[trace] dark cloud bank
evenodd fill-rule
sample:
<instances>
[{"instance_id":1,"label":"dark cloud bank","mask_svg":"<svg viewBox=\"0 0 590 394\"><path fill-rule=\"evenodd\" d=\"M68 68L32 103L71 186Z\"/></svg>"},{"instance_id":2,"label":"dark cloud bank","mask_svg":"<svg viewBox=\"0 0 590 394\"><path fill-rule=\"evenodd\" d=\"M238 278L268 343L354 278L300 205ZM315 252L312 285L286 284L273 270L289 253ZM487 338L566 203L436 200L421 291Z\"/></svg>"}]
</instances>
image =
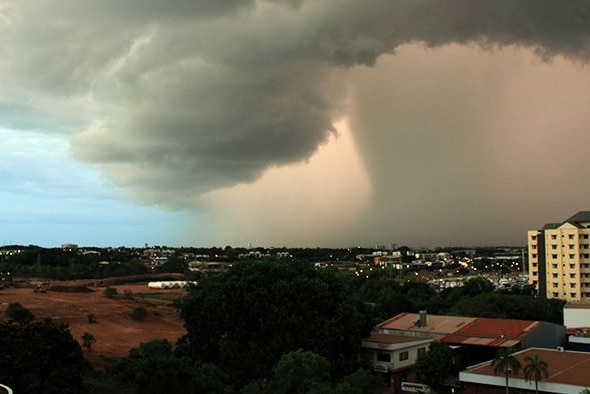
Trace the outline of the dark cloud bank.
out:
<instances>
[{"instance_id":1,"label":"dark cloud bank","mask_svg":"<svg viewBox=\"0 0 590 394\"><path fill-rule=\"evenodd\" d=\"M78 159L99 165L111 179L136 199L165 206L184 207L192 205L199 194L257 179L267 168L307 160L334 131L333 124L345 111L341 90L334 88L327 77L333 70L362 65L373 66L381 55L393 53L404 43L421 43L430 48L452 43L475 45L491 51L508 45L533 48L541 60L560 55L585 63L590 55L590 5L589 1L537 0L416 0L204 1L108 0L89 2L62 0L43 2L35 0L2 0L0 11L0 71L4 87L0 99L0 111L7 126L32 128L56 124L67 124L72 135L72 151ZM362 139L363 130L356 130L357 139Z\"/></svg>"}]
</instances>

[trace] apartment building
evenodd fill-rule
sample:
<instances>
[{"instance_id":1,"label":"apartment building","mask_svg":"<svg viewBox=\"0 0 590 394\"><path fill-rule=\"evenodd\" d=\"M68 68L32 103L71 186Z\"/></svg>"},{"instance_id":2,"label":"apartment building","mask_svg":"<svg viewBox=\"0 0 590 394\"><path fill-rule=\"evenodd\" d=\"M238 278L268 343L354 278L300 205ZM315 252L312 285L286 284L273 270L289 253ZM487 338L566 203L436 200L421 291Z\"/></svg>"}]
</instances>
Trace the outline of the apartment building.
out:
<instances>
[{"instance_id":1,"label":"apartment building","mask_svg":"<svg viewBox=\"0 0 590 394\"><path fill-rule=\"evenodd\" d=\"M548 298L554 298L577 302L582 301L586 302L590 301L590 211L581 211L561 223L546 223L541 230L532 230L528 232L529 283L536 287L540 295L544 295Z\"/></svg>"}]
</instances>

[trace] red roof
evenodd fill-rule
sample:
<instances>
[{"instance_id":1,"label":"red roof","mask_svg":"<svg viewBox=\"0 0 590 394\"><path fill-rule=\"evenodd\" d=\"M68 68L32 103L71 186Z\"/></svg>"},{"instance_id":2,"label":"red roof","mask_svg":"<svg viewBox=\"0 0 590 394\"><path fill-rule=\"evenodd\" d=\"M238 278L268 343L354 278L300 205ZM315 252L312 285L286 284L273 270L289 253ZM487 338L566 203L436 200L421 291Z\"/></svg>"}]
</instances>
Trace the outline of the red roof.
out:
<instances>
[{"instance_id":1,"label":"red roof","mask_svg":"<svg viewBox=\"0 0 590 394\"><path fill-rule=\"evenodd\" d=\"M500 347L509 347L517 345L522 339L541 324L539 321L508 319L480 318L433 315L427 315L427 323L425 327L418 327L415 323L419 318L419 314L402 313L380 324L379 328L390 333L397 332L409 335L415 334L433 336L444 342Z\"/></svg>"},{"instance_id":2,"label":"red roof","mask_svg":"<svg viewBox=\"0 0 590 394\"><path fill-rule=\"evenodd\" d=\"M548 368L549 376L540 381L546 382L575 385L590 386L590 376L587 371L590 371L590 354L585 352L567 351L559 351L551 349L530 348L513 354L520 362L522 366L526 365L525 357L537 355L548 364ZM473 374L482 375L495 376L492 368L491 362L492 361L469 367L465 372ZM511 376L517 378L524 379L524 372L522 368L519 373Z\"/></svg>"}]
</instances>

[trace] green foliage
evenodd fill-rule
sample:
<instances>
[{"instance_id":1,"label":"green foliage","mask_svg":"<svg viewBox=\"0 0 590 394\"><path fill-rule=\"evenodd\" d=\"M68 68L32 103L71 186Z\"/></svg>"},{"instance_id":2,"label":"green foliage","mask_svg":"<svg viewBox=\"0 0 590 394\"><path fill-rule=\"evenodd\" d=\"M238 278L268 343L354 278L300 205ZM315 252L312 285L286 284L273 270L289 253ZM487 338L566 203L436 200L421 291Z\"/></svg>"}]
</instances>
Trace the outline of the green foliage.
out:
<instances>
[{"instance_id":1,"label":"green foliage","mask_svg":"<svg viewBox=\"0 0 590 394\"><path fill-rule=\"evenodd\" d=\"M548 368L548 364L537 355L532 356L528 356L524 358L525 363L524 370L525 380L535 382L535 390L538 394L538 381L549 376Z\"/></svg>"},{"instance_id":2,"label":"green foliage","mask_svg":"<svg viewBox=\"0 0 590 394\"><path fill-rule=\"evenodd\" d=\"M135 392L140 394L165 393L173 394L220 393L224 392L226 376L214 364L196 363L185 357L179 357L175 355L169 342L165 340L155 340L141 345L131 350L128 357L116 360L107 370L107 374L115 380L123 384L130 384L135 388Z\"/></svg>"},{"instance_id":3,"label":"green foliage","mask_svg":"<svg viewBox=\"0 0 590 394\"><path fill-rule=\"evenodd\" d=\"M72 337L66 325L59 325L48 319L43 319L21 324L6 322L0 322L0 381L13 389L15 393L45 393L49 394L66 393L85 393L81 376L85 363L79 344Z\"/></svg>"},{"instance_id":4,"label":"green foliage","mask_svg":"<svg viewBox=\"0 0 590 394\"><path fill-rule=\"evenodd\" d=\"M563 310L564 301L551 299L551 300L536 298L524 295L500 293L499 292L480 294L472 297L466 296L458 300L448 311L448 315L471 316L478 317L503 318L546 321L561 324L563 323Z\"/></svg>"},{"instance_id":5,"label":"green foliage","mask_svg":"<svg viewBox=\"0 0 590 394\"><path fill-rule=\"evenodd\" d=\"M124 289L123 294L124 298L131 300L133 299L133 293L131 289Z\"/></svg>"},{"instance_id":6,"label":"green foliage","mask_svg":"<svg viewBox=\"0 0 590 394\"><path fill-rule=\"evenodd\" d=\"M95 324L97 323L96 316L94 314L90 313L87 316L87 320L89 324Z\"/></svg>"},{"instance_id":7,"label":"green foliage","mask_svg":"<svg viewBox=\"0 0 590 394\"><path fill-rule=\"evenodd\" d=\"M520 363L513 354L515 350L512 348L502 348L498 350L496 357L492 362L492 366L495 374L518 374L522 367Z\"/></svg>"},{"instance_id":8,"label":"green foliage","mask_svg":"<svg viewBox=\"0 0 590 394\"><path fill-rule=\"evenodd\" d=\"M143 307L137 307L133 309L131 313L131 318L134 320L138 321L142 321L146 318L147 314L147 310Z\"/></svg>"},{"instance_id":9,"label":"green foliage","mask_svg":"<svg viewBox=\"0 0 590 394\"><path fill-rule=\"evenodd\" d=\"M460 287L463 296L476 296L482 294L488 294L493 292L495 288L492 282L485 278L481 277L477 277L475 278L471 278L464 282L462 287Z\"/></svg>"},{"instance_id":10,"label":"green foliage","mask_svg":"<svg viewBox=\"0 0 590 394\"><path fill-rule=\"evenodd\" d=\"M300 349L299 350L283 355L279 361L275 366L272 380L273 392L280 394L289 394L306 393L313 387L330 381L330 362L325 358L314 353Z\"/></svg>"},{"instance_id":11,"label":"green foliage","mask_svg":"<svg viewBox=\"0 0 590 394\"><path fill-rule=\"evenodd\" d=\"M96 341L95 337L91 334L85 331L81 337L81 338L83 342L83 347L85 347L86 348L88 352L90 352L92 346Z\"/></svg>"},{"instance_id":12,"label":"green foliage","mask_svg":"<svg viewBox=\"0 0 590 394\"><path fill-rule=\"evenodd\" d=\"M449 378L456 376L461 368L459 357L446 343L435 341L430 344L429 350L418 358L415 367L415 371L420 381L435 389L442 387Z\"/></svg>"},{"instance_id":13,"label":"green foliage","mask_svg":"<svg viewBox=\"0 0 590 394\"><path fill-rule=\"evenodd\" d=\"M372 374L368 371L364 369L358 369L356 372L343 378L331 387L329 387L330 390L324 392L331 394L375 394L383 390L380 386L382 379Z\"/></svg>"},{"instance_id":14,"label":"green foliage","mask_svg":"<svg viewBox=\"0 0 590 394\"><path fill-rule=\"evenodd\" d=\"M266 261L242 262L223 274L206 277L189 294L182 303L182 315L186 323L191 355L195 358L215 363L230 374L231 380L239 387L253 380L267 378L274 365L284 354L301 348L325 357L333 363L332 371L339 377L357 370L361 339L370 333L371 323L368 307L358 299L343 277L329 270L316 270L311 264L288 261Z\"/></svg>"},{"instance_id":15,"label":"green foliage","mask_svg":"<svg viewBox=\"0 0 590 394\"><path fill-rule=\"evenodd\" d=\"M104 289L103 293L105 297L109 298L113 298L118 295L118 292L116 288L110 287L108 287Z\"/></svg>"},{"instance_id":16,"label":"green foliage","mask_svg":"<svg viewBox=\"0 0 590 394\"><path fill-rule=\"evenodd\" d=\"M181 258L177 256L170 256L158 269L159 272L172 273L183 273L187 270L188 266L186 262Z\"/></svg>"},{"instance_id":17,"label":"green foliage","mask_svg":"<svg viewBox=\"0 0 590 394\"><path fill-rule=\"evenodd\" d=\"M9 303L5 311L5 317L10 320L15 322L22 323L27 323L35 319L35 315L29 310L17 302L18 303Z\"/></svg>"}]
</instances>

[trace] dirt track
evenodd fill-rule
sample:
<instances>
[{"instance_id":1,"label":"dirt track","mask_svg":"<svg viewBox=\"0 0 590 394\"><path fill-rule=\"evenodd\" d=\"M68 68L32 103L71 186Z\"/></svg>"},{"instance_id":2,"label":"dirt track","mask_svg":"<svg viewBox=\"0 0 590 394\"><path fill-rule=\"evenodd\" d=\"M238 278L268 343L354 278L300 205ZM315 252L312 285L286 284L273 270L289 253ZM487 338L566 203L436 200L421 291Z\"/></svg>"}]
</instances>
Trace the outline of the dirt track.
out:
<instances>
[{"instance_id":1,"label":"dirt track","mask_svg":"<svg viewBox=\"0 0 590 394\"><path fill-rule=\"evenodd\" d=\"M162 293L168 298L174 298L176 294L181 297L185 290L158 290L150 289L145 283L114 286L121 296L126 289L132 290L134 300L130 300L123 297L111 299L104 297L102 287L91 288L94 291L82 293L49 291L42 293L34 292L32 288L8 288L0 291L0 316L3 316L8 303L19 302L40 318L50 317L58 322L68 324L73 337L80 343L83 332L90 332L97 339L90 353L84 350L85 357L94 365L99 367L105 364L100 360L100 355L114 357L127 355L130 348L154 339L168 339L173 345L177 338L185 334L185 330L177 310L166 300L149 298L141 299L141 294L150 293ZM149 311L144 321L135 321L130 316L132 309L142 305ZM97 323L88 323L88 314L94 314Z\"/></svg>"}]
</instances>

